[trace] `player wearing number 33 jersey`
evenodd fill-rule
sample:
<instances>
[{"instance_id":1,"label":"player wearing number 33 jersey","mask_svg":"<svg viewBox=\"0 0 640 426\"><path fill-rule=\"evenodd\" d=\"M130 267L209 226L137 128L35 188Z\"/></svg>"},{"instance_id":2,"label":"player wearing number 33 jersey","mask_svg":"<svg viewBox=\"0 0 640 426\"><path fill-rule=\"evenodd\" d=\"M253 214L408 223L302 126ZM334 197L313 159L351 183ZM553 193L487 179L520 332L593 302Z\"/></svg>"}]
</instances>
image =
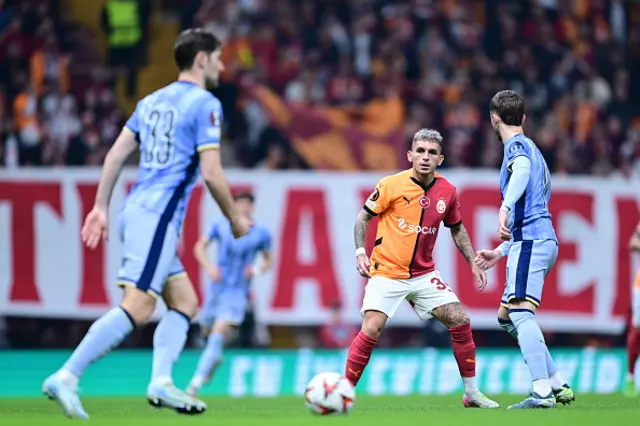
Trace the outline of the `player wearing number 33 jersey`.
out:
<instances>
[{"instance_id":1,"label":"player wearing number 33 jersey","mask_svg":"<svg viewBox=\"0 0 640 426\"><path fill-rule=\"evenodd\" d=\"M140 159L137 179L125 202L120 218L121 236L124 242L124 259L118 278L118 285L138 283L145 265L146 254L159 225L166 230L163 246L173 247L172 255L159 259L165 276L157 274L144 290L160 295L164 281L184 274L184 269L178 257L176 249L187 203L197 176L200 152L220 148L222 110L219 100L205 89L186 81L177 81L141 99L125 127L135 134L140 144Z\"/></svg>"},{"instance_id":2,"label":"player wearing number 33 jersey","mask_svg":"<svg viewBox=\"0 0 640 426\"><path fill-rule=\"evenodd\" d=\"M126 160L135 150L140 152L138 177L120 212L117 229L121 242L122 260L116 283L123 288L122 304L111 309L94 322L81 342L63 366L43 382L43 392L59 404L67 417L88 418L78 395L78 384L86 369L122 342L135 328L148 323L156 307L157 299L162 298L168 308L154 331L151 377L146 393L148 401L154 407L171 409L182 414L201 414L208 408L204 402L175 387L172 380L173 367L184 347L191 320L198 311L198 299L192 284L184 270L177 253L179 236L189 198L199 170L207 188L228 220L233 237L238 238L249 233L250 219L238 213L225 178L218 149L220 143L222 113L219 101L205 89L214 88L223 69L221 42L211 33L201 29L188 29L179 34L174 45L174 57L179 73L177 81L143 98L105 157L94 206L85 219L81 233L84 244L92 250L109 234L109 206L113 190Z\"/></svg>"},{"instance_id":3,"label":"player wearing number 33 jersey","mask_svg":"<svg viewBox=\"0 0 640 426\"><path fill-rule=\"evenodd\" d=\"M441 223L451 229L451 234L457 247L469 263L481 289L486 285L486 274L473 264L474 252L467 232L462 223L456 189L451 183L434 171L444 160L442 153L442 135L433 129L422 129L415 134L407 157L413 168L384 178L378 183L357 217L354 232L358 273L370 279L366 286L361 312L363 319L362 329L351 345L344 374L354 386L358 383L388 319L394 315L401 303L406 299L421 319L436 318L448 328L451 334L453 351L464 386L463 404L467 407L495 408L500 406L482 394L477 387L475 373L476 355L469 317L456 296L435 268L432 254ZM369 260L364 246L365 236L368 223L374 217L378 217L376 242Z\"/></svg>"}]
</instances>

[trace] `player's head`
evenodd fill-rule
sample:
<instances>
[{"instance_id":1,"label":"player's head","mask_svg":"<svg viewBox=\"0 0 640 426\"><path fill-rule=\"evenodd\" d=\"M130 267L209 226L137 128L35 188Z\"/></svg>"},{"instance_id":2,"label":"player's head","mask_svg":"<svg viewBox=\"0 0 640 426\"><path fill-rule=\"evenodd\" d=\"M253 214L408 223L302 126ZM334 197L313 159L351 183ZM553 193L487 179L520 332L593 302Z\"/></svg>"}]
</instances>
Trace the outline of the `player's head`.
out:
<instances>
[{"instance_id":1,"label":"player's head","mask_svg":"<svg viewBox=\"0 0 640 426\"><path fill-rule=\"evenodd\" d=\"M255 199L253 195L249 192L240 192L234 195L234 199L237 211L241 215L248 218L252 216L254 209L254 205Z\"/></svg>"},{"instance_id":2,"label":"player's head","mask_svg":"<svg viewBox=\"0 0 640 426\"><path fill-rule=\"evenodd\" d=\"M523 97L513 90L503 90L496 93L491 100L490 107L490 118L492 126L499 140L502 141L501 126L521 127L524 123L526 117L524 112L525 108L525 103Z\"/></svg>"},{"instance_id":3,"label":"player's head","mask_svg":"<svg viewBox=\"0 0 640 426\"><path fill-rule=\"evenodd\" d=\"M207 88L213 88L217 86L220 74L224 69L221 57L222 47L220 40L212 33L199 28L188 29L179 34L174 45L174 60L180 72L192 72L204 78L204 83Z\"/></svg>"},{"instance_id":4,"label":"player's head","mask_svg":"<svg viewBox=\"0 0 640 426\"><path fill-rule=\"evenodd\" d=\"M407 154L408 160L411 162L416 173L420 175L426 175L434 172L437 167L441 165L444 159L442 152L443 137L439 132L433 129L424 128L419 130L414 134L411 149Z\"/></svg>"}]
</instances>

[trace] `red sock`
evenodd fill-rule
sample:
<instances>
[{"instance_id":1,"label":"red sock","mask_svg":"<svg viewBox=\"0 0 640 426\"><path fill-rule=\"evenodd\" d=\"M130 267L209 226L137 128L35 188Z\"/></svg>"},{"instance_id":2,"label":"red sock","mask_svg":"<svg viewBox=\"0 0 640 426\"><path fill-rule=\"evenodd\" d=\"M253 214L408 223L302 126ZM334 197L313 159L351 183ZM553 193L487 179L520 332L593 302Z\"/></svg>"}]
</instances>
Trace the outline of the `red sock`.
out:
<instances>
[{"instance_id":1,"label":"red sock","mask_svg":"<svg viewBox=\"0 0 640 426\"><path fill-rule=\"evenodd\" d=\"M635 368L636 362L640 354L640 331L632 326L630 326L627 335L627 345L628 367L628 371L632 376L635 372Z\"/></svg>"},{"instance_id":2,"label":"red sock","mask_svg":"<svg viewBox=\"0 0 640 426\"><path fill-rule=\"evenodd\" d=\"M349 350L345 372L345 377L350 381L353 386L356 386L365 368L369 361L372 352L377 342L376 340L366 335L361 331L353 340Z\"/></svg>"},{"instance_id":3,"label":"red sock","mask_svg":"<svg viewBox=\"0 0 640 426\"><path fill-rule=\"evenodd\" d=\"M449 328L454 356L458 365L460 374L462 378L475 377L476 357L476 348L474 343L470 324L465 324L460 326Z\"/></svg>"}]
</instances>

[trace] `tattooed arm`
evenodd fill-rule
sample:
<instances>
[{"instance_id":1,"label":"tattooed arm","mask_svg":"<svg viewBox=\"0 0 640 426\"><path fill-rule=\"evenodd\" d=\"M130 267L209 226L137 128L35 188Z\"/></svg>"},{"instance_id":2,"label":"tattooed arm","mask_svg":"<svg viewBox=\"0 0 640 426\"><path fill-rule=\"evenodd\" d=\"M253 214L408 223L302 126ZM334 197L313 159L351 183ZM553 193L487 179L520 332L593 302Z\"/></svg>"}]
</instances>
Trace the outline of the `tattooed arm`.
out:
<instances>
[{"instance_id":1,"label":"tattooed arm","mask_svg":"<svg viewBox=\"0 0 640 426\"><path fill-rule=\"evenodd\" d=\"M368 278L371 276L369 272L370 266L370 262L365 250L365 242L368 225L373 216L363 209L357 216L354 228L354 238L356 249L356 253L357 269L361 276Z\"/></svg>"},{"instance_id":2,"label":"tattooed arm","mask_svg":"<svg viewBox=\"0 0 640 426\"><path fill-rule=\"evenodd\" d=\"M374 216L371 215L363 209L362 209L358 215L355 222L354 229L354 240L356 249L364 248L365 244L367 230L369 223Z\"/></svg>"},{"instance_id":3,"label":"tattooed arm","mask_svg":"<svg viewBox=\"0 0 640 426\"><path fill-rule=\"evenodd\" d=\"M459 225L451 228L451 235L458 249L471 267L472 272L481 292L487 286L487 280L486 271L479 268L474 261L475 254L467 230L461 222Z\"/></svg>"},{"instance_id":4,"label":"tattooed arm","mask_svg":"<svg viewBox=\"0 0 640 426\"><path fill-rule=\"evenodd\" d=\"M451 228L451 234L454 241L457 247L460 252L465 258L467 262L471 265L473 265L473 260L475 256L475 253L472 246L469 235L466 229L461 222L458 226Z\"/></svg>"}]
</instances>

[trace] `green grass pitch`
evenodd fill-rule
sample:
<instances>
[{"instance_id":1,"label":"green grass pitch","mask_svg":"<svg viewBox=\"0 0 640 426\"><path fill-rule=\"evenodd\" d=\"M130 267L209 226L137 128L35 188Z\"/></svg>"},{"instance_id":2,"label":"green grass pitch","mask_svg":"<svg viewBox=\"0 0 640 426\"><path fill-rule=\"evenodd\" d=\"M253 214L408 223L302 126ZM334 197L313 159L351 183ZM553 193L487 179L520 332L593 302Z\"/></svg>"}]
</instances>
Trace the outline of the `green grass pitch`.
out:
<instances>
[{"instance_id":1,"label":"green grass pitch","mask_svg":"<svg viewBox=\"0 0 640 426\"><path fill-rule=\"evenodd\" d=\"M463 426L498 425L504 422L514 422L518 426L581 426L592 425L621 426L637 424L640 413L640 398L630 399L620 395L578 395L576 403L568 407L561 406L553 410L536 410L508 411L504 408L494 410L464 409L459 396L364 397L357 400L354 410L347 416L336 415L324 417L314 416L307 411L301 398L208 398L209 411L199 416L182 416L165 409L155 409L147 405L145 396L125 398L85 398L84 405L91 417L90 424L116 426L179 426L183 425L268 426L299 426L328 425L376 426L429 425ZM63 417L58 406L44 397L38 399L0 399L0 425L49 426L68 425L70 420ZM519 401L520 397L512 395L494 397L505 407Z\"/></svg>"}]
</instances>

